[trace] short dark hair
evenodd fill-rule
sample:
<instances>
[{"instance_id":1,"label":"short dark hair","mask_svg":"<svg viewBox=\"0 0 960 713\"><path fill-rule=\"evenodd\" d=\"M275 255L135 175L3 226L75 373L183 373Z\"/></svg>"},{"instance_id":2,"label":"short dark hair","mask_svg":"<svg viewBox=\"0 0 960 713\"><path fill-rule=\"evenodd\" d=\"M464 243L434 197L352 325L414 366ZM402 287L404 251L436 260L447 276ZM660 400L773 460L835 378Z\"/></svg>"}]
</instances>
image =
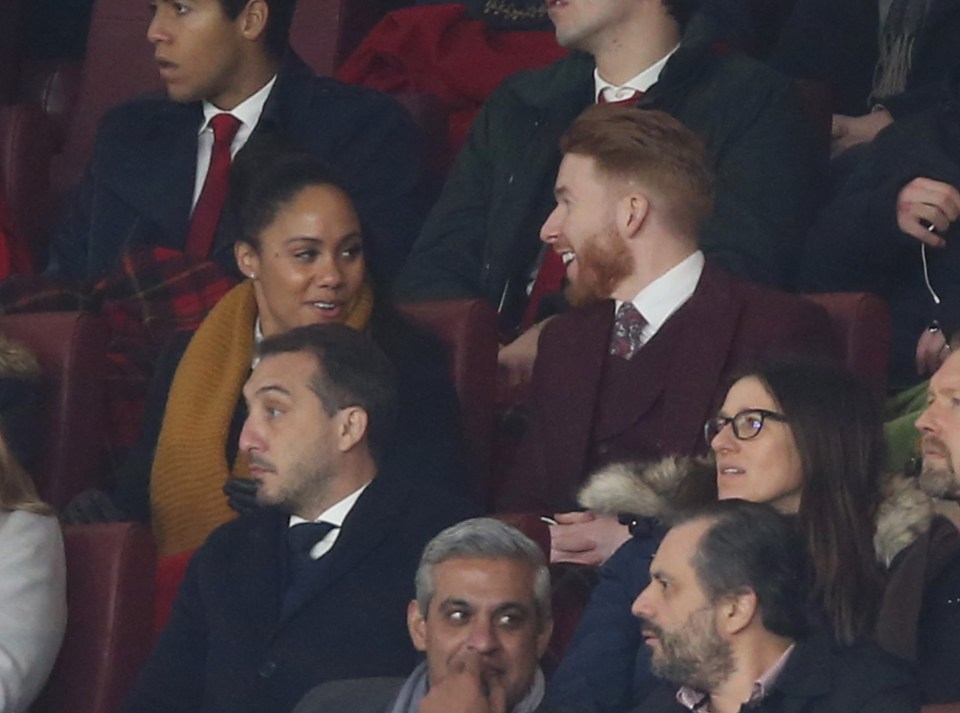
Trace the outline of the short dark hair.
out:
<instances>
[{"instance_id":1,"label":"short dark hair","mask_svg":"<svg viewBox=\"0 0 960 713\"><path fill-rule=\"evenodd\" d=\"M883 585L876 561L873 540L886 452L883 430L883 409L875 393L860 379L835 363L796 357L770 358L742 371L738 378L753 377L759 380L785 416L797 448L803 474L799 513L799 528L813 565L812 598L828 617L837 640L848 644L873 631Z\"/></svg>"},{"instance_id":2,"label":"short dark hair","mask_svg":"<svg viewBox=\"0 0 960 713\"><path fill-rule=\"evenodd\" d=\"M271 57L278 60L284 55L288 47L289 33L296 6L297 0L264 0L268 6L269 10L265 39L265 46ZM251 0L219 0L225 14L232 20L236 19Z\"/></svg>"},{"instance_id":3,"label":"short dark hair","mask_svg":"<svg viewBox=\"0 0 960 713\"><path fill-rule=\"evenodd\" d=\"M256 352L261 359L277 354L307 352L317 359L317 368L310 380L310 388L317 395L325 412L330 416L347 407L358 406L366 412L368 417L367 440L374 458L379 460L392 436L398 407L395 370L386 355L367 334L341 324L313 324L299 327L265 339L258 346Z\"/></svg>"},{"instance_id":4,"label":"short dark hair","mask_svg":"<svg viewBox=\"0 0 960 713\"><path fill-rule=\"evenodd\" d=\"M696 240L701 226L713 209L713 176L708 165L703 141L675 118L663 112L613 104L595 104L586 109L574 122L560 140L560 151L593 158L598 169L605 176L626 180L635 179L657 194L663 205L666 218L677 231Z\"/></svg>"},{"instance_id":5,"label":"short dark hair","mask_svg":"<svg viewBox=\"0 0 960 713\"><path fill-rule=\"evenodd\" d=\"M682 30L684 30L695 13L699 10L703 0L661 0L668 12L677 22Z\"/></svg>"},{"instance_id":6,"label":"short dark hair","mask_svg":"<svg viewBox=\"0 0 960 713\"><path fill-rule=\"evenodd\" d=\"M710 522L709 529L702 535L691 563L708 600L713 604L725 596L748 590L756 593L764 627L773 634L796 639L810 630L807 589L809 567L803 541L788 519L778 513L769 505L728 498L680 516L674 526L704 519Z\"/></svg>"},{"instance_id":7,"label":"short dark hair","mask_svg":"<svg viewBox=\"0 0 960 713\"><path fill-rule=\"evenodd\" d=\"M263 230L273 222L281 208L305 188L316 186L330 186L342 192L349 198L332 167L309 152L295 149L286 139L275 133L266 132L254 136L238 154L231 172L228 205L227 209L235 216L239 229L237 240L247 243L256 250L260 249L259 237Z\"/></svg>"}]
</instances>

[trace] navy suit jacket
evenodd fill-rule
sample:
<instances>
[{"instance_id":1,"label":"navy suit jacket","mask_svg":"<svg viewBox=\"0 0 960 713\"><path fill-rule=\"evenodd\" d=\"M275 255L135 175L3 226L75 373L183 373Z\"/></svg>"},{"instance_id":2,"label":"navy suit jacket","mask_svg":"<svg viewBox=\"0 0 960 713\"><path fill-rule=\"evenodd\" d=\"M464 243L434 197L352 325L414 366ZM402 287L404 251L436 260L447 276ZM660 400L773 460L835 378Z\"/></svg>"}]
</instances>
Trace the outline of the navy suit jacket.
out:
<instances>
[{"instance_id":1,"label":"navy suit jacket","mask_svg":"<svg viewBox=\"0 0 960 713\"><path fill-rule=\"evenodd\" d=\"M720 406L733 371L764 355L798 353L829 356L836 352L827 315L821 307L797 297L737 279L708 260L694 294L661 328L634 360L643 359L643 366L601 405L601 388L608 361L608 348L615 313L611 300L560 315L543 329L533 373L531 428L522 444L518 465L498 498L498 506L506 510L544 509L555 512L576 508L576 492L591 469L615 460L655 460L668 455L692 455L706 451L702 425ZM624 451L624 433L634 445ZM601 406L606 418L597 419Z\"/></svg>"},{"instance_id":2,"label":"navy suit jacket","mask_svg":"<svg viewBox=\"0 0 960 713\"><path fill-rule=\"evenodd\" d=\"M254 713L291 711L305 693L323 681L358 677L405 676L419 662L406 628L406 608L414 593L413 577L424 546L438 531L474 513L453 498L415 489L400 478L377 478L367 488L347 517L333 549L316 563L323 571L286 616L280 616L285 575L287 514L267 509L242 517L215 530L193 557L177 597L170 622L120 710L124 713Z\"/></svg>"},{"instance_id":3,"label":"navy suit jacket","mask_svg":"<svg viewBox=\"0 0 960 713\"><path fill-rule=\"evenodd\" d=\"M53 242L50 272L69 278L96 280L113 270L124 253L141 246L157 246L182 250L186 242L195 183L198 134L203 116L201 102L176 103L163 96L151 96L128 102L106 113L99 128L93 154L66 218ZM310 151L333 166L356 204L367 236L366 247L371 267L380 278L398 271L416 234L425 208L421 191L423 160L422 139L410 116L392 99L368 89L346 85L326 77L318 77L292 52L285 58L254 134L267 131L278 133L297 147ZM232 245L238 234L226 212L215 239L212 259L235 271Z\"/></svg>"}]
</instances>

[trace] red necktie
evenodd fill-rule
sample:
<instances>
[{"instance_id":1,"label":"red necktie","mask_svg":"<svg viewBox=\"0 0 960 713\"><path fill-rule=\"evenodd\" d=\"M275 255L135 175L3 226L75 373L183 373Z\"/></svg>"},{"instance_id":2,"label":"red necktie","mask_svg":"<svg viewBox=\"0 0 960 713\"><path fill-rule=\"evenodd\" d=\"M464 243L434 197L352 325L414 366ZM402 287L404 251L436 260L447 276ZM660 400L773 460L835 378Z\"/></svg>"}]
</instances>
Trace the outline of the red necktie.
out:
<instances>
[{"instance_id":1,"label":"red necktie","mask_svg":"<svg viewBox=\"0 0 960 713\"><path fill-rule=\"evenodd\" d=\"M525 331L535 323L538 315L538 309L541 299L547 295L556 293L561 291L566 271L561 256L548 246L547 246L520 324L521 331Z\"/></svg>"},{"instance_id":2,"label":"red necktie","mask_svg":"<svg viewBox=\"0 0 960 713\"><path fill-rule=\"evenodd\" d=\"M188 255L201 259L207 258L211 250L227 194L231 160L230 147L241 123L239 119L228 113L221 113L211 118L210 122L214 135L214 140L209 167L201 193L193 211L185 251Z\"/></svg>"},{"instance_id":3,"label":"red necktie","mask_svg":"<svg viewBox=\"0 0 960 713\"><path fill-rule=\"evenodd\" d=\"M596 103L618 105L625 105L634 104L645 93L638 90L632 90L631 94L625 98L614 101L607 100L602 90Z\"/></svg>"}]
</instances>

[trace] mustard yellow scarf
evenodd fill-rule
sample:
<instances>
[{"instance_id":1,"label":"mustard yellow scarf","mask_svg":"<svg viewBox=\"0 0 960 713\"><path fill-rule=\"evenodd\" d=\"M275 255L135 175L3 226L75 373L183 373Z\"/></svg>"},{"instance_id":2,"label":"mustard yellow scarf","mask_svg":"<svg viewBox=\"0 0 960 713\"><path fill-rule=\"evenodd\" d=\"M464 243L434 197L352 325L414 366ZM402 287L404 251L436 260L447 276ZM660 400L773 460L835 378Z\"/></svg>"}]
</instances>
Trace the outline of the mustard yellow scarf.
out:
<instances>
[{"instance_id":1,"label":"mustard yellow scarf","mask_svg":"<svg viewBox=\"0 0 960 713\"><path fill-rule=\"evenodd\" d=\"M177 369L170 391L152 469L150 489L153 528L161 557L198 548L213 529L235 517L222 492L223 485L231 474L243 477L248 475L245 456L240 452L231 469L225 455L230 426L242 388L249 375L254 343L253 338L257 313L253 284L246 280L226 294L204 320L192 338ZM365 329L372 311L373 297L371 288L365 284L348 310L346 324L357 329Z\"/></svg>"}]
</instances>

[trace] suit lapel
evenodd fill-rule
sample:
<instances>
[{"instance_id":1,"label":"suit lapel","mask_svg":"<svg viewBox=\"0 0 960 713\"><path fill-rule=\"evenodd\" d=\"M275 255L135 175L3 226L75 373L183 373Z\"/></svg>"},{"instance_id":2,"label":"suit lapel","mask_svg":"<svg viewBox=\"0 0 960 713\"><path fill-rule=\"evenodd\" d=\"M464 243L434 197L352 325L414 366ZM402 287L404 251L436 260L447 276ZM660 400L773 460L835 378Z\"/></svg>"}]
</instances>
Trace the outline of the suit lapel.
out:
<instances>
[{"instance_id":1,"label":"suit lapel","mask_svg":"<svg viewBox=\"0 0 960 713\"><path fill-rule=\"evenodd\" d=\"M404 509L407 492L406 488L389 476L380 476L373 481L360 497L344 522L337 540L332 549L315 564L320 565L294 598L284 608L280 624L285 624L304 606L329 587L337 583L363 562L395 528L395 522Z\"/></svg>"},{"instance_id":2,"label":"suit lapel","mask_svg":"<svg viewBox=\"0 0 960 713\"><path fill-rule=\"evenodd\" d=\"M696 290L687 303L667 321L662 336L675 340L676 347L671 345L663 371L670 386L664 408L664 424L689 424L664 435L670 451L690 453L703 451L700 427L718 404L713 403L722 385L721 381L726 369L727 356L731 352L742 305L732 297L727 277L707 261ZM667 330L675 319L677 330ZM702 405L703 411L695 414L696 405Z\"/></svg>"},{"instance_id":3,"label":"suit lapel","mask_svg":"<svg viewBox=\"0 0 960 713\"><path fill-rule=\"evenodd\" d=\"M542 374L535 388L540 400L537 411L545 417L550 426L541 430L540 441L544 450L545 471L553 479L555 474L567 473L571 475L556 485L561 488L578 486L585 468L600 386L603 375L613 317L612 302L608 300L560 319L569 319L555 349L548 349L542 369L534 368Z\"/></svg>"},{"instance_id":4,"label":"suit lapel","mask_svg":"<svg viewBox=\"0 0 960 713\"><path fill-rule=\"evenodd\" d=\"M593 434L593 441L610 440L633 427L663 398L663 417L657 420L664 426L658 438L664 453L692 453L704 450L700 436L700 426L709 416L725 370L725 357L730 351L742 305L732 299L725 276L707 263L696 289L687 302L669 318L649 343L644 345L637 356L637 383L630 383L629 393L607 402L603 421L598 421Z\"/></svg>"},{"instance_id":5,"label":"suit lapel","mask_svg":"<svg viewBox=\"0 0 960 713\"><path fill-rule=\"evenodd\" d=\"M113 187L126 203L134 207L140 218L140 224L134 227L134 235L126 237L126 245L139 244L138 235L148 233L151 242L170 248L182 249L185 243L195 182L198 133L203 114L199 104L180 105L171 103L158 113L139 139L142 149L131 159L136 162L124 176L124 183Z\"/></svg>"}]
</instances>

